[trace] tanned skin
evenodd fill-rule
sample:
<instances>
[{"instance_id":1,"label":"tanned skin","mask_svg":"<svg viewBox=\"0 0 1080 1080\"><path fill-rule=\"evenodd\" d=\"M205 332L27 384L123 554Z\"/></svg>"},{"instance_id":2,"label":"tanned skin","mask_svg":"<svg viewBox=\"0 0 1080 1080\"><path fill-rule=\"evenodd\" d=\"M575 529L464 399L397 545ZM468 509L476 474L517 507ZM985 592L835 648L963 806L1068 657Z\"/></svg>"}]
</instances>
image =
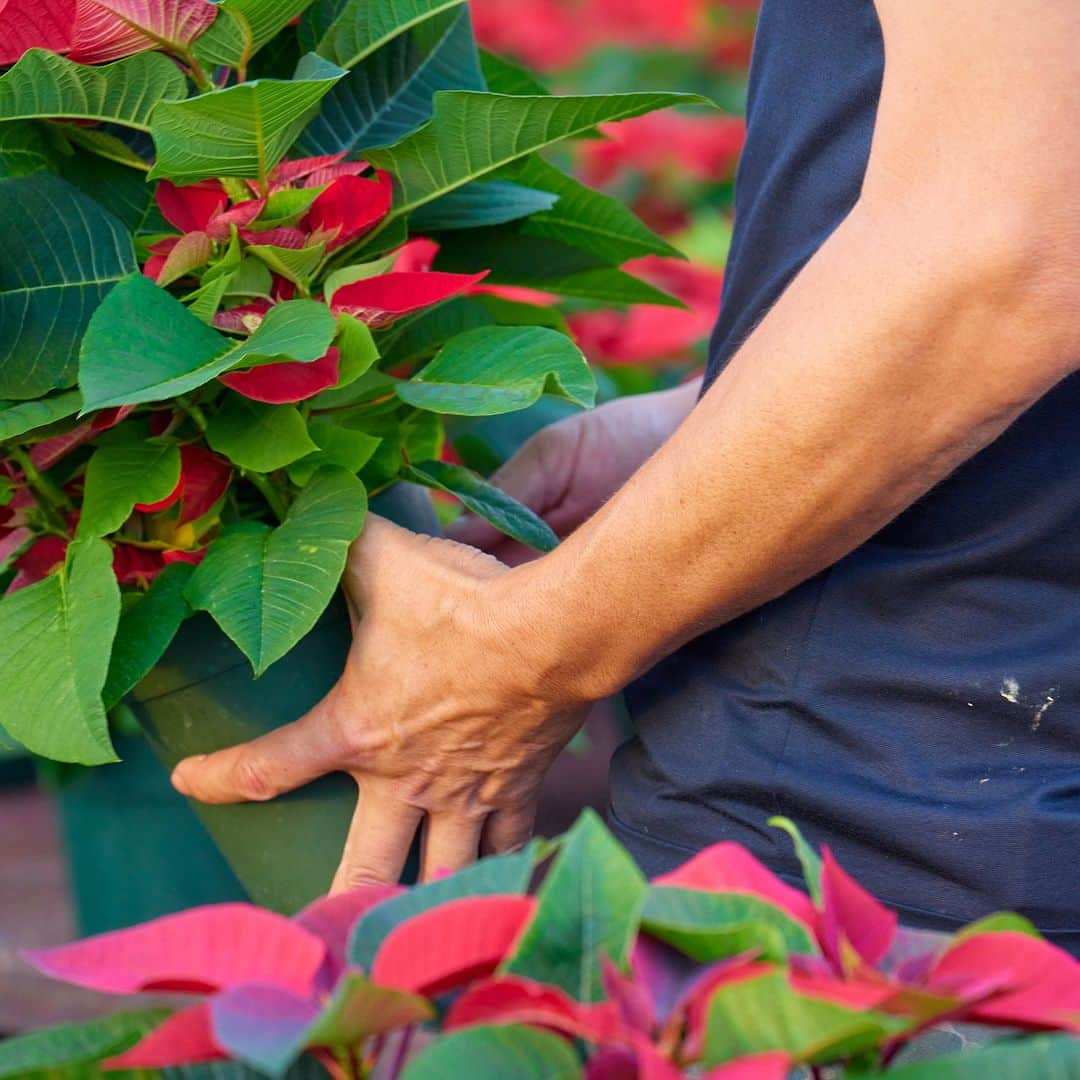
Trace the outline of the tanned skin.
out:
<instances>
[{"instance_id":1,"label":"tanned skin","mask_svg":"<svg viewBox=\"0 0 1080 1080\"><path fill-rule=\"evenodd\" d=\"M453 541L426 539L372 517L351 550L344 585L356 618L355 642L339 684L308 716L250 744L182 762L173 776L178 790L210 804L269 799L331 771L347 771L358 781L359 805L333 889L397 880L416 829L423 826L422 875L459 868L482 854L513 849L529 837L542 775L577 729L589 703L619 689L683 643L789 590L849 553L1001 432L1080 363L1080 3L1068 0L877 0L885 41L885 79L868 171L857 206L807 265L698 403L697 386L613 403L542 432L495 479L536 509L567 539L554 553L507 569L520 555L483 526L467 522L457 535L494 553Z\"/></svg>"}]
</instances>

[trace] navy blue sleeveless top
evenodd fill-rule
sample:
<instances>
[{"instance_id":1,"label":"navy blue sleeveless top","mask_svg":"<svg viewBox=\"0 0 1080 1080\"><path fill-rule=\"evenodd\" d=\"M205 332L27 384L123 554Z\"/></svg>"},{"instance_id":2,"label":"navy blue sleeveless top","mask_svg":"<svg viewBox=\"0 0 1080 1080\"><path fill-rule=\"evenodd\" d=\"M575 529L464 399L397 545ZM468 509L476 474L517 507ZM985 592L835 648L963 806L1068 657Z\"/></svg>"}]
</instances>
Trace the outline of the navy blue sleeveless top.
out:
<instances>
[{"instance_id":1,"label":"navy blue sleeveless top","mask_svg":"<svg viewBox=\"0 0 1080 1080\"><path fill-rule=\"evenodd\" d=\"M1080 378L1074 375L1056 388L997 440L854 553L791 593L685 646L627 690L636 735L617 752L612 769L611 824L649 874L667 870L709 843L735 839L783 876L799 879L787 838L765 825L774 813L792 817L815 843L830 843L844 866L913 925L945 929L1000 909L1019 910L1071 950L1080 946ZM764 0L751 73L747 143L737 179L735 233L708 374L713 380L797 272L843 219L857 200L868 157L884 63L881 32L872 0Z\"/></svg>"}]
</instances>

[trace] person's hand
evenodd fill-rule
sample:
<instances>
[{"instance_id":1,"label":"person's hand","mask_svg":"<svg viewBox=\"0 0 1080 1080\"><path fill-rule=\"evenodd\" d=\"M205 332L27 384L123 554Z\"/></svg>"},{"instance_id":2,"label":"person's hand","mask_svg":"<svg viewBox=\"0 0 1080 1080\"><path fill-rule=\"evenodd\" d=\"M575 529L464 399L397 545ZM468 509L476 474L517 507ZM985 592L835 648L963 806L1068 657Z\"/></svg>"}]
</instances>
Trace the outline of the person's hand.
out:
<instances>
[{"instance_id":1,"label":"person's hand","mask_svg":"<svg viewBox=\"0 0 1080 1080\"><path fill-rule=\"evenodd\" d=\"M536 433L491 479L494 484L542 517L559 537L564 538L595 513L668 438L690 412L700 389L700 379L669 391L619 398L590 412L573 415ZM511 566L536 556L533 550L511 540L477 517L466 515L447 530L453 539L484 550Z\"/></svg>"},{"instance_id":2,"label":"person's hand","mask_svg":"<svg viewBox=\"0 0 1080 1080\"><path fill-rule=\"evenodd\" d=\"M557 663L544 663L556 654L536 619L525 619L524 598L508 589L513 574L494 559L457 543L418 536L372 515L351 550L343 583L354 622L354 640L342 680L314 710L298 721L244 745L179 763L172 778L180 792L210 804L268 800L332 771L346 771L356 779L360 795L343 858L332 887L335 892L370 882L397 882L417 828L424 822L421 871L424 880L441 870L456 871L481 855L514 850L530 838L542 776L583 721L585 710L570 687L560 684Z\"/></svg>"}]
</instances>

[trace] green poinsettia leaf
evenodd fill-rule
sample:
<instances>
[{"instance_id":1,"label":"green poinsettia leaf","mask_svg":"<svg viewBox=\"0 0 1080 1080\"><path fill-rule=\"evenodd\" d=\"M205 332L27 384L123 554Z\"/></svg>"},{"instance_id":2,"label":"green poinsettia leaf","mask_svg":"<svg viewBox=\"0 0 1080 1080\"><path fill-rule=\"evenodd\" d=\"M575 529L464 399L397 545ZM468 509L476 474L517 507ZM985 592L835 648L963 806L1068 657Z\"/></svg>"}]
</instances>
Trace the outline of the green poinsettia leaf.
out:
<instances>
[{"instance_id":1,"label":"green poinsettia leaf","mask_svg":"<svg viewBox=\"0 0 1080 1080\"><path fill-rule=\"evenodd\" d=\"M856 1010L824 999L800 994L790 986L786 970L777 970L720 987L711 998L708 1007L702 1059L706 1067L718 1066L743 1056L772 1051L786 1052L794 1063L823 1063L861 1054L878 1047L890 1037L910 1026L912 1021L862 1009Z\"/></svg>"},{"instance_id":2,"label":"green poinsettia leaf","mask_svg":"<svg viewBox=\"0 0 1080 1080\"><path fill-rule=\"evenodd\" d=\"M510 854L485 858L450 876L419 885L368 910L353 927L348 947L348 960L351 965L369 971L377 951L388 934L407 919L456 899L473 896L502 895L521 895L527 890L536 864L544 853L542 842L533 840L521 851Z\"/></svg>"},{"instance_id":3,"label":"green poinsettia leaf","mask_svg":"<svg viewBox=\"0 0 1080 1080\"><path fill-rule=\"evenodd\" d=\"M106 65L81 65L46 50L30 49L0 79L0 120L29 119L67 119L115 123L143 131L150 131L151 115L158 103L183 99L187 94L187 83L177 65L161 53L145 52Z\"/></svg>"},{"instance_id":4,"label":"green poinsettia leaf","mask_svg":"<svg viewBox=\"0 0 1080 1080\"><path fill-rule=\"evenodd\" d=\"M377 334L376 339L386 367L391 369L432 357L437 350L459 334L482 327L495 325L499 322L488 309L483 296L463 296L401 320Z\"/></svg>"},{"instance_id":5,"label":"green poinsettia leaf","mask_svg":"<svg viewBox=\"0 0 1080 1080\"><path fill-rule=\"evenodd\" d=\"M812 954L818 951L808 929L774 905L751 895L710 893L691 889L651 886L642 914L642 926L651 934L701 963L707 963L753 950L766 960L784 962L790 954Z\"/></svg>"},{"instance_id":6,"label":"green poinsettia leaf","mask_svg":"<svg viewBox=\"0 0 1080 1080\"><path fill-rule=\"evenodd\" d=\"M349 546L361 532L367 506L365 487L353 476L341 469L326 469L315 476L293 504L284 522L277 528L255 525L233 531L216 541L188 584L185 597L194 609L207 611L250 660L257 676L285 654L310 631L329 604L340 582Z\"/></svg>"},{"instance_id":7,"label":"green poinsettia leaf","mask_svg":"<svg viewBox=\"0 0 1080 1080\"><path fill-rule=\"evenodd\" d=\"M683 254L643 224L623 202L587 187L537 156L531 156L509 173L517 184L549 192L558 199L553 206L532 215L523 226L524 235L556 240L596 255L612 266L620 266L629 260L652 254L680 258Z\"/></svg>"},{"instance_id":8,"label":"green poinsettia leaf","mask_svg":"<svg viewBox=\"0 0 1080 1080\"><path fill-rule=\"evenodd\" d=\"M562 847L538 894L538 910L501 970L562 988L579 1001L594 1002L604 998L601 960L604 956L624 967L638 929L640 912L647 893L647 883L627 852L616 841L594 812L588 809L565 837Z\"/></svg>"},{"instance_id":9,"label":"green poinsettia leaf","mask_svg":"<svg viewBox=\"0 0 1080 1080\"><path fill-rule=\"evenodd\" d=\"M52 1070L61 1070L81 1066L90 1066L103 1059L126 1051L169 1016L169 1009L156 1008L129 1013L120 1013L100 1020L54 1027L0 1040L0 1080L14 1080L40 1073L52 1075Z\"/></svg>"},{"instance_id":10,"label":"green poinsettia leaf","mask_svg":"<svg viewBox=\"0 0 1080 1080\"><path fill-rule=\"evenodd\" d=\"M445 13L464 6L465 0L331 0L313 5L303 20L302 37L307 35L316 39L315 49L321 55L343 68L355 67L397 37Z\"/></svg>"},{"instance_id":11,"label":"green poinsettia leaf","mask_svg":"<svg viewBox=\"0 0 1080 1080\"><path fill-rule=\"evenodd\" d=\"M274 305L251 336L239 341L225 337L190 313L182 304L141 274L133 274L118 285L95 313L82 344L79 372L85 412L111 406L157 401L189 392L231 369L280 360L310 362L324 356L336 332L336 321L323 303L298 299Z\"/></svg>"},{"instance_id":12,"label":"green poinsettia leaf","mask_svg":"<svg viewBox=\"0 0 1080 1080\"><path fill-rule=\"evenodd\" d=\"M325 254L325 243L319 243L298 249L292 249L271 245L250 244L247 249L249 253L259 259L270 269L295 284L305 285L322 262Z\"/></svg>"},{"instance_id":13,"label":"green poinsettia leaf","mask_svg":"<svg viewBox=\"0 0 1080 1080\"><path fill-rule=\"evenodd\" d=\"M710 104L698 95L667 93L648 93L562 97L504 95L464 91L447 91L435 94L433 119L397 144L365 154L369 161L394 175L399 195L393 214L409 214L418 207L561 140L586 133L600 123L633 117L677 104Z\"/></svg>"},{"instance_id":14,"label":"green poinsettia leaf","mask_svg":"<svg viewBox=\"0 0 1080 1080\"><path fill-rule=\"evenodd\" d=\"M0 178L30 175L55 168L56 155L40 126L29 122L7 122L0 124Z\"/></svg>"},{"instance_id":15,"label":"green poinsettia leaf","mask_svg":"<svg viewBox=\"0 0 1080 1080\"><path fill-rule=\"evenodd\" d=\"M7 675L0 682L0 711L6 731L32 752L53 760L93 766L118 760L110 742L102 695L120 610L119 588L113 573L111 548L101 540L72 543L65 566L45 579L0 600L0 665Z\"/></svg>"},{"instance_id":16,"label":"green poinsettia leaf","mask_svg":"<svg viewBox=\"0 0 1080 1080\"><path fill-rule=\"evenodd\" d=\"M44 427L78 413L82 406L82 395L77 390L60 393L39 400L0 405L0 441L11 439L38 428Z\"/></svg>"},{"instance_id":17,"label":"green poinsettia leaf","mask_svg":"<svg viewBox=\"0 0 1080 1080\"><path fill-rule=\"evenodd\" d=\"M496 181L471 183L419 208L410 219L411 227L421 232L469 229L506 223L551 209L559 199L558 194L506 181Z\"/></svg>"},{"instance_id":18,"label":"green poinsettia leaf","mask_svg":"<svg viewBox=\"0 0 1080 1080\"><path fill-rule=\"evenodd\" d=\"M209 422L206 437L211 448L227 457L238 467L261 473L268 473L297 461L319 449L309 435L307 425L297 409L290 405L268 405L234 394L228 397Z\"/></svg>"},{"instance_id":19,"label":"green poinsettia leaf","mask_svg":"<svg viewBox=\"0 0 1080 1080\"><path fill-rule=\"evenodd\" d=\"M159 103L152 112L151 127L157 154L150 178L165 177L181 185L216 177L238 177L264 182L276 164L284 157L322 98L345 73L319 57L304 57L293 80L255 80L180 101Z\"/></svg>"},{"instance_id":20,"label":"green poinsettia leaf","mask_svg":"<svg viewBox=\"0 0 1080 1080\"><path fill-rule=\"evenodd\" d=\"M106 536L118 530L130 516L136 504L154 504L166 498L177 488L180 477L180 454L176 444L160 444L150 441L125 440L100 447L95 451L87 466L82 509L78 527L78 536L95 537Z\"/></svg>"},{"instance_id":21,"label":"green poinsettia leaf","mask_svg":"<svg viewBox=\"0 0 1080 1080\"><path fill-rule=\"evenodd\" d=\"M134 236L167 228L154 199L154 187L146 182L145 172L139 171L118 162L80 151L62 159L58 166L58 172L65 180L121 221Z\"/></svg>"},{"instance_id":22,"label":"green poinsettia leaf","mask_svg":"<svg viewBox=\"0 0 1080 1080\"><path fill-rule=\"evenodd\" d=\"M906 1065L896 1065L887 1071L857 1074L859 1080L870 1080L879 1076L897 1080L1035 1080L1077 1080L1080 1076L1080 1038L1062 1034L1006 1041L974 1050L968 1049L959 1054Z\"/></svg>"},{"instance_id":23,"label":"green poinsettia leaf","mask_svg":"<svg viewBox=\"0 0 1080 1080\"><path fill-rule=\"evenodd\" d=\"M372 457L382 441L381 437L353 426L364 419L346 414L340 415L329 415L312 419L307 427L311 438L318 445L318 450L298 460L289 466L288 473L291 480L299 486L305 485L318 470L327 466L338 466L354 474L359 472Z\"/></svg>"},{"instance_id":24,"label":"green poinsettia leaf","mask_svg":"<svg viewBox=\"0 0 1080 1080\"><path fill-rule=\"evenodd\" d=\"M192 613L183 593L194 570L193 566L181 562L168 566L154 581L148 591L122 612L113 646L103 698L106 709L111 710L149 673L162 657L182 623Z\"/></svg>"},{"instance_id":25,"label":"green poinsettia leaf","mask_svg":"<svg viewBox=\"0 0 1080 1080\"><path fill-rule=\"evenodd\" d=\"M453 1032L437 1040L408 1063L402 1074L402 1080L443 1080L459 1071L466 1062L471 1080L580 1080L583 1074L577 1053L562 1037L531 1027L510 1024L497 1026L480 1025Z\"/></svg>"},{"instance_id":26,"label":"green poinsettia leaf","mask_svg":"<svg viewBox=\"0 0 1080 1080\"><path fill-rule=\"evenodd\" d=\"M531 510L469 469L440 461L428 461L406 467L406 478L427 487L454 495L468 510L487 521L509 537L543 552L551 551L558 545L558 539L547 524Z\"/></svg>"},{"instance_id":27,"label":"green poinsettia leaf","mask_svg":"<svg viewBox=\"0 0 1080 1080\"><path fill-rule=\"evenodd\" d=\"M79 344L95 309L119 280L136 268L134 249L128 232L118 220L58 177L42 174L0 181L0 355L0 400L26 400L75 383Z\"/></svg>"},{"instance_id":28,"label":"green poinsettia leaf","mask_svg":"<svg viewBox=\"0 0 1080 1080\"><path fill-rule=\"evenodd\" d=\"M819 908L822 903L822 889L821 885L822 861L818 854L803 836L797 825L787 817L777 816L769 819L768 824L772 827L777 828L788 834L793 843L796 855L801 865L808 893Z\"/></svg>"},{"instance_id":29,"label":"green poinsettia leaf","mask_svg":"<svg viewBox=\"0 0 1080 1080\"><path fill-rule=\"evenodd\" d=\"M455 336L413 380L396 384L396 392L402 400L418 408L441 413L470 416L493 415L528 408L547 391L589 408L595 401L595 381L585 359L573 341L559 332L544 327L483 327Z\"/></svg>"},{"instance_id":30,"label":"green poinsettia leaf","mask_svg":"<svg viewBox=\"0 0 1080 1080\"><path fill-rule=\"evenodd\" d=\"M304 12L312 4L312 0L220 0L218 17L208 30L201 35L195 44L195 52L198 59L208 66L222 65L232 67L245 66L252 56L270 42L285 27Z\"/></svg>"},{"instance_id":31,"label":"green poinsettia leaf","mask_svg":"<svg viewBox=\"0 0 1080 1080\"><path fill-rule=\"evenodd\" d=\"M459 273L475 273L482 269L488 271L487 283L521 285L570 297L576 297L610 305L647 304L685 308L683 302L651 284L604 262L600 256L556 240L528 234L530 220L519 223L443 234L435 269Z\"/></svg>"},{"instance_id":32,"label":"green poinsettia leaf","mask_svg":"<svg viewBox=\"0 0 1080 1080\"><path fill-rule=\"evenodd\" d=\"M392 144L428 120L432 115L434 94L447 89L484 89L469 12L459 3L447 9L437 7L435 15L394 36L350 71L323 100L318 112L298 140L298 149L305 154L324 154ZM379 4L366 3L356 11L358 16L377 17Z\"/></svg>"},{"instance_id":33,"label":"green poinsettia leaf","mask_svg":"<svg viewBox=\"0 0 1080 1080\"><path fill-rule=\"evenodd\" d=\"M496 94L523 96L544 96L550 92L529 70L503 57L481 49L480 55L481 67L488 90Z\"/></svg>"}]
</instances>

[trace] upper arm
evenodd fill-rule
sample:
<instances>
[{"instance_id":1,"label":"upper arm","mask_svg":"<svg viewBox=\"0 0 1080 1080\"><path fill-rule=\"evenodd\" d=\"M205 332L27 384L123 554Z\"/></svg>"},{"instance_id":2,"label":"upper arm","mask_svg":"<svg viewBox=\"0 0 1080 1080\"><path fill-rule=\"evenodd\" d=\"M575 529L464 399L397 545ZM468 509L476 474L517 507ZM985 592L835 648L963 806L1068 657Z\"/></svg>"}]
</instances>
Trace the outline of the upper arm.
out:
<instances>
[{"instance_id":1,"label":"upper arm","mask_svg":"<svg viewBox=\"0 0 1080 1080\"><path fill-rule=\"evenodd\" d=\"M874 138L863 190L863 203L894 216L905 215L908 228L954 259L973 263L980 274L999 275L1003 292L1020 288L1032 322L1044 324L1049 362L1080 363L1080 113L1080 1L1067 0L875 0L884 36L885 72Z\"/></svg>"},{"instance_id":2,"label":"upper arm","mask_svg":"<svg viewBox=\"0 0 1080 1080\"><path fill-rule=\"evenodd\" d=\"M885 74L867 183L889 182L886 173L909 183L934 183L946 188L954 177L968 186L975 177L984 192L999 195L1038 188L1080 191L1080 2L1067 0L876 0L885 46Z\"/></svg>"}]
</instances>

